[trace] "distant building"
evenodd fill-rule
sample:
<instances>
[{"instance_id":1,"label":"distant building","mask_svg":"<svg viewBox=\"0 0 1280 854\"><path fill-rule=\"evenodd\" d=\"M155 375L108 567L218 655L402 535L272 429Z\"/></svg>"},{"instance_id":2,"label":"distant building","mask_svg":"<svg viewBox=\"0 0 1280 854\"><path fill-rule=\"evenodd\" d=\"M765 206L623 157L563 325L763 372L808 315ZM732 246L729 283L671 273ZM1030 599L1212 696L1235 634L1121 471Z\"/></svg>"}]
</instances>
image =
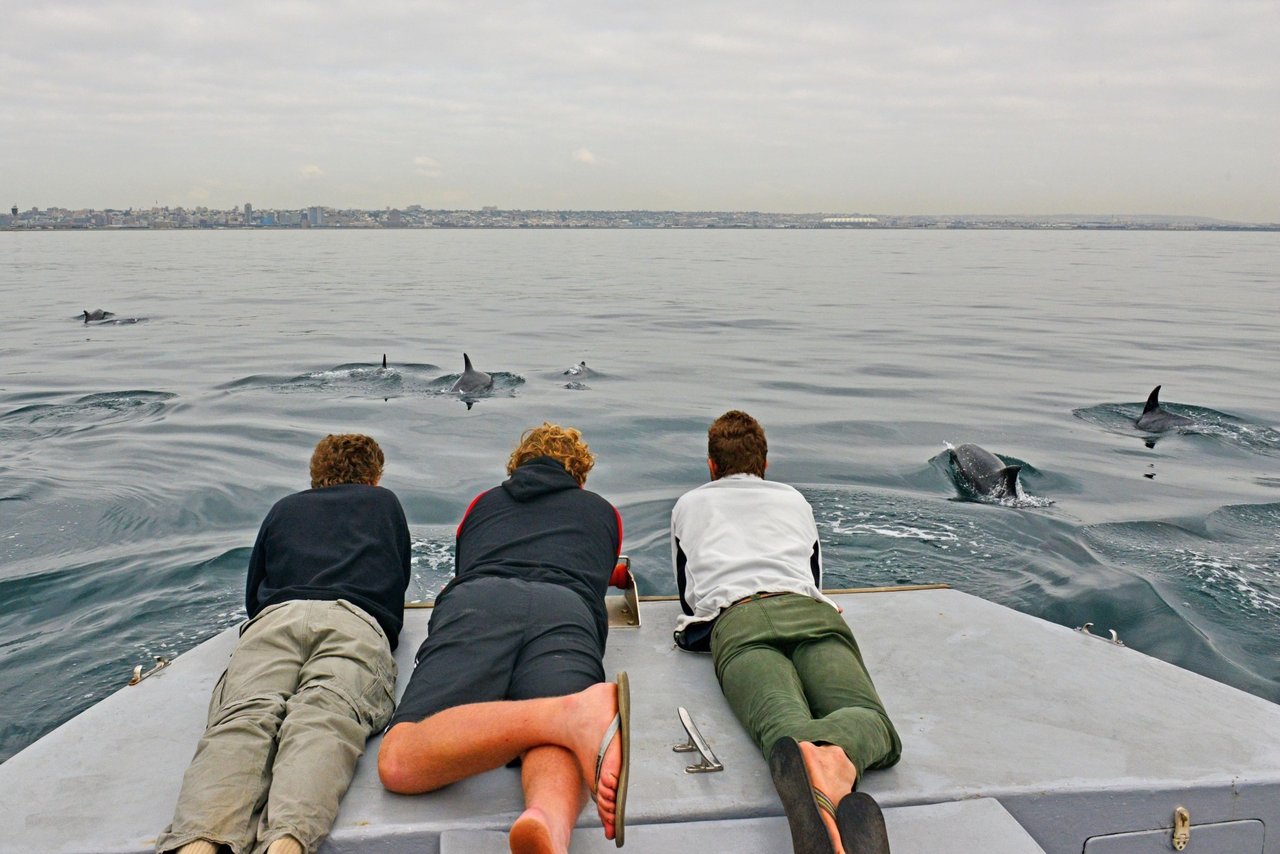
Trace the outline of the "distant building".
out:
<instances>
[{"instance_id":1,"label":"distant building","mask_svg":"<svg viewBox=\"0 0 1280 854\"><path fill-rule=\"evenodd\" d=\"M879 221L876 217L862 216L848 216L846 217L826 217L821 220L822 224L826 225L845 226L861 226L876 225Z\"/></svg>"},{"instance_id":2,"label":"distant building","mask_svg":"<svg viewBox=\"0 0 1280 854\"><path fill-rule=\"evenodd\" d=\"M253 211L251 203L245 203L243 208L244 214L244 221L246 225L251 224L252 222Z\"/></svg>"},{"instance_id":3,"label":"distant building","mask_svg":"<svg viewBox=\"0 0 1280 854\"><path fill-rule=\"evenodd\" d=\"M11 213L14 218L18 217L19 209L15 202L11 208Z\"/></svg>"},{"instance_id":4,"label":"distant building","mask_svg":"<svg viewBox=\"0 0 1280 854\"><path fill-rule=\"evenodd\" d=\"M322 208L313 206L308 209L307 216L308 226L315 227L324 225L324 211Z\"/></svg>"}]
</instances>

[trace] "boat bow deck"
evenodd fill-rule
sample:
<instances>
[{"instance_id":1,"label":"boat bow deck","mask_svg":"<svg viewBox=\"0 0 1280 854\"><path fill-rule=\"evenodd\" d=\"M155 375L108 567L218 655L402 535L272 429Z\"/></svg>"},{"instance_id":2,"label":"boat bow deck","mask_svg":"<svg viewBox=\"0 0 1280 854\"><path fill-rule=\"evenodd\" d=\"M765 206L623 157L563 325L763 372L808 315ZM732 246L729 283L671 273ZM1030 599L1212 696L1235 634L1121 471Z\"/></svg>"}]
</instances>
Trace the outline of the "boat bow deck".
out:
<instances>
[{"instance_id":1,"label":"boat bow deck","mask_svg":"<svg viewBox=\"0 0 1280 854\"><path fill-rule=\"evenodd\" d=\"M1259 826L1280 827L1280 706L1127 649L1033 618L951 589L837 595L905 746L897 767L868 774L862 786L888 809L897 854L931 850L924 828L948 808L904 809L992 799L992 805L953 807L956 832L976 809L1003 807L1045 852L1138 851L1117 834L1168 833L1176 805L1188 809L1194 828L1213 823L1216 834L1253 833L1247 848L1221 848L1234 854L1280 853L1280 833L1262 840ZM0 820L0 852L147 852L172 813L179 782L203 727L207 700L236 638L233 628L180 657L171 667L108 698L0 765L0 787L9 806ZM667 850L673 824L694 840L699 829L759 833L761 843L785 827L765 762L722 700L708 656L679 652L670 638L678 603L643 602L643 627L612 629L605 666L630 673L633 698L633 758L626 848L636 851ZM396 796L383 791L376 777L376 738L368 747L324 851L329 854L484 850L459 846L499 838L522 808L518 773L502 768L425 796ZM725 768L721 773L686 774L690 754L672 752L686 737L676 713L684 705ZM409 610L397 655L402 691L430 612ZM593 808L587 807L575 837L602 840ZM987 850L1022 851L1015 832L1008 847Z\"/></svg>"}]
</instances>

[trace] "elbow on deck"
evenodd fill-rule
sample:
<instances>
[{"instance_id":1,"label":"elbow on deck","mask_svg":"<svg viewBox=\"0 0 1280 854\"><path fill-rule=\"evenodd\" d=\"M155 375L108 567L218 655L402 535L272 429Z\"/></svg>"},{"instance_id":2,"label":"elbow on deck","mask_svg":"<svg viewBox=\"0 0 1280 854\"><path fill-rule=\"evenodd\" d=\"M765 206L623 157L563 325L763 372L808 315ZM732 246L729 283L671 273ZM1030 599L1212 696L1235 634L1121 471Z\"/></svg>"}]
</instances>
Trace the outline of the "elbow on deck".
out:
<instances>
[{"instance_id":1,"label":"elbow on deck","mask_svg":"<svg viewBox=\"0 0 1280 854\"><path fill-rule=\"evenodd\" d=\"M386 790L400 794L416 794L428 790L420 784L420 776L411 757L409 731L414 725L407 723L400 723L391 728L383 737L379 750L377 762L380 781Z\"/></svg>"}]
</instances>

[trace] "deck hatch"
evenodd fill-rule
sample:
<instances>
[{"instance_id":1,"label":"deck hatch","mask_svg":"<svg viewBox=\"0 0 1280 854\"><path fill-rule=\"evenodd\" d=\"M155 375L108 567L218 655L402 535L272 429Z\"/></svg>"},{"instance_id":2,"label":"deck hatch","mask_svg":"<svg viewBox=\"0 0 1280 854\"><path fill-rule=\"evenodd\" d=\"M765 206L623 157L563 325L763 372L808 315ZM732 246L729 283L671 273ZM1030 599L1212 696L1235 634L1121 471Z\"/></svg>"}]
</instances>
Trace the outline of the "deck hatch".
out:
<instances>
[{"instance_id":1,"label":"deck hatch","mask_svg":"<svg viewBox=\"0 0 1280 854\"><path fill-rule=\"evenodd\" d=\"M1181 849L1194 854L1264 854L1264 824L1257 820L1239 820L1218 823L1198 824L1190 836L1190 842ZM1083 854L1157 854L1170 851L1177 825L1175 818L1175 827L1091 837L1085 843Z\"/></svg>"}]
</instances>

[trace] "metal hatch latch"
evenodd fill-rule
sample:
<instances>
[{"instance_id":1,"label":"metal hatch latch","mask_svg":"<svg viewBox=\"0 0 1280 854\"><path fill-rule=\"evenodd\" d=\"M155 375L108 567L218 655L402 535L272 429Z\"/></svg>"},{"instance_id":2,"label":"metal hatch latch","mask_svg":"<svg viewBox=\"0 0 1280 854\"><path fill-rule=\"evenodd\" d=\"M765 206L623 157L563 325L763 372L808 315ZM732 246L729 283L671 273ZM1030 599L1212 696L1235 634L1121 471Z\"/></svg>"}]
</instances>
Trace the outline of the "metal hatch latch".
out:
<instances>
[{"instance_id":1,"label":"metal hatch latch","mask_svg":"<svg viewBox=\"0 0 1280 854\"><path fill-rule=\"evenodd\" d=\"M689 713L684 707L678 707L678 714L689 739L687 743L677 745L673 747L673 751L680 753L697 751L700 755L702 760L699 764L689 765L685 768L686 773L703 773L721 771L724 767L718 760L693 722Z\"/></svg>"},{"instance_id":2,"label":"metal hatch latch","mask_svg":"<svg viewBox=\"0 0 1280 854\"><path fill-rule=\"evenodd\" d=\"M1188 810L1182 806L1177 806L1174 811L1174 824L1172 838L1172 847L1179 852L1185 850L1189 843L1191 831L1191 823Z\"/></svg>"}]
</instances>

